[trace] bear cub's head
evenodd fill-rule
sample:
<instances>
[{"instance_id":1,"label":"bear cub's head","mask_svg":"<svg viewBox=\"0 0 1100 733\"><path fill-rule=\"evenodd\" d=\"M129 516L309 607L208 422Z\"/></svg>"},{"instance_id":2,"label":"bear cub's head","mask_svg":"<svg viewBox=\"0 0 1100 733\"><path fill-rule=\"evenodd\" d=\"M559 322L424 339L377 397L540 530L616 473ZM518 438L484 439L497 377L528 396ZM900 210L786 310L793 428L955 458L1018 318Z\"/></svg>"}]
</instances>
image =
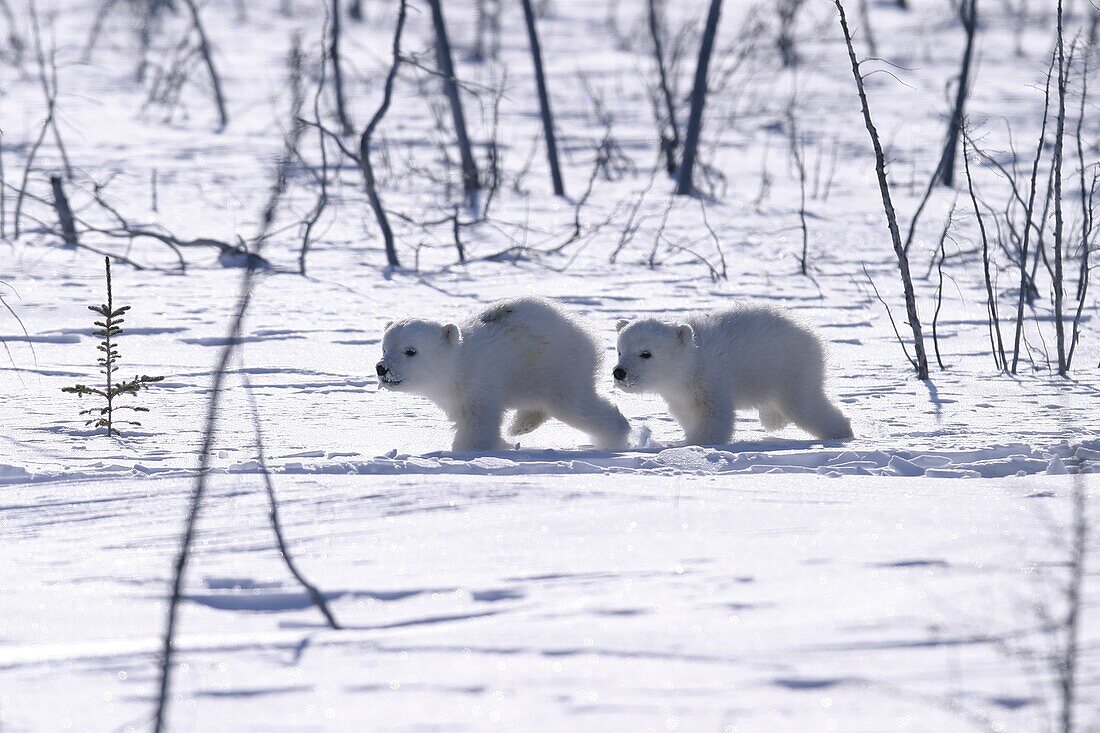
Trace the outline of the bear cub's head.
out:
<instances>
[{"instance_id":1,"label":"bear cub's head","mask_svg":"<svg viewBox=\"0 0 1100 733\"><path fill-rule=\"evenodd\" d=\"M429 396L448 387L454 381L462 335L457 325L414 319L408 319L387 325L382 341L383 357L376 365L376 371L380 385L386 389L410 392Z\"/></svg>"},{"instance_id":2,"label":"bear cub's head","mask_svg":"<svg viewBox=\"0 0 1100 733\"><path fill-rule=\"evenodd\" d=\"M693 358L696 346L694 329L688 324L672 324L653 319L643 319L632 322L621 320L617 323L618 335L618 361L613 371L614 383L626 392L661 392L679 385L690 372L689 366Z\"/></svg>"}]
</instances>

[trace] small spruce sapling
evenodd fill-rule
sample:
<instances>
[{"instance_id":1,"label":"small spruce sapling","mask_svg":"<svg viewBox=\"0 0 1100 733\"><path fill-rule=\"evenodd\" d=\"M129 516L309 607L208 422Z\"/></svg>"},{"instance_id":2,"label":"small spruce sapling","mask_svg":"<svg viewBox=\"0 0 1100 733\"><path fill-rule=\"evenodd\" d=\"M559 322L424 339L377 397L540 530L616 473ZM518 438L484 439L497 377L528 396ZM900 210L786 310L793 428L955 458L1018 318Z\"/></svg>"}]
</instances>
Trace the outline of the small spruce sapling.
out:
<instances>
[{"instance_id":1,"label":"small spruce sapling","mask_svg":"<svg viewBox=\"0 0 1100 733\"><path fill-rule=\"evenodd\" d=\"M148 408L137 406L115 404L116 398L125 395L136 396L139 391L152 383L162 381L165 377L136 376L130 381L115 381L113 375L120 368L116 365L120 359L116 338L122 331L123 316L132 306L113 307L113 299L110 258L105 256L107 292L107 304L87 307L104 319L94 321L93 335L102 339L98 349L103 355L97 359L101 372L105 377L105 387L101 389L80 384L63 388L63 392L75 394L79 397L87 395L101 397L105 405L82 410L80 414L92 416L85 424L97 428L106 428L108 437L122 435L115 425L140 426L140 422L115 418L117 411L148 412Z\"/></svg>"}]
</instances>

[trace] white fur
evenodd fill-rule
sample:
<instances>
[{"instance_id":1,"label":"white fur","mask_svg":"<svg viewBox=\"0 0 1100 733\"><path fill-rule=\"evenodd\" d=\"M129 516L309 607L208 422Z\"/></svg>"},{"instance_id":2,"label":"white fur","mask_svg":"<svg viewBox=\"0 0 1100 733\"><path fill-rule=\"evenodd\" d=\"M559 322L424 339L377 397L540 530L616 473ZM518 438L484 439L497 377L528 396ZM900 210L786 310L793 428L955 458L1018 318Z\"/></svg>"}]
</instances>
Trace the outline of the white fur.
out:
<instances>
[{"instance_id":1,"label":"white fur","mask_svg":"<svg viewBox=\"0 0 1100 733\"><path fill-rule=\"evenodd\" d=\"M630 426L617 408L596 392L595 381L602 354L595 338L579 323L549 301L534 297L498 302L458 325L411 319L388 325L383 338L383 357L378 366L380 384L385 388L424 395L441 407L456 426L453 451L482 451L502 448L501 426L504 410L518 410L509 431L513 434L529 433L551 416L589 434L601 449L624 448Z\"/></svg>"},{"instance_id":2,"label":"white fur","mask_svg":"<svg viewBox=\"0 0 1100 733\"><path fill-rule=\"evenodd\" d=\"M691 316L676 324L650 319L619 323L618 360L615 383L626 391L661 394L674 418L681 424L688 444L727 445L733 433L735 408L757 408L764 428L775 431L792 422L821 440L853 437L850 422L830 401L824 392L824 349L816 334L780 310L766 307L741 306L726 311Z\"/></svg>"}]
</instances>

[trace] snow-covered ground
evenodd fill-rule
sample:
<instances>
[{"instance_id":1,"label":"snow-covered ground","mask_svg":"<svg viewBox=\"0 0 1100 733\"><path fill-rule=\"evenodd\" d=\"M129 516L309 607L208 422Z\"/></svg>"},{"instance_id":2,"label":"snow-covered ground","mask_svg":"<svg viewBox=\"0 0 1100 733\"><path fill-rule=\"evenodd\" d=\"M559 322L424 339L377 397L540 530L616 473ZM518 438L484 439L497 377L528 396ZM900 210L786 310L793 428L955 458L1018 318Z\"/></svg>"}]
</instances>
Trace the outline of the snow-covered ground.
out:
<instances>
[{"instance_id":1,"label":"snow-covered ground","mask_svg":"<svg viewBox=\"0 0 1100 733\"><path fill-rule=\"evenodd\" d=\"M1071 545L1073 470L1091 518L1100 515L1100 386L1095 294L1087 299L1072 377L1052 376L1053 328L1048 279L1040 266L1041 295L1028 310L1020 375L999 375L990 352L977 226L965 188L959 188L937 327L944 364L927 384L913 378L868 275L904 329L904 309L870 153L831 2L809 2L799 18L800 70L780 71L769 24L743 32L751 4L727 0L701 155L724 178L706 199L676 199L656 160L643 3L617 3L617 40L604 3L555 2L539 21L570 199L550 196L520 10L505 8L501 64L471 62L472 3L445 2L480 164L496 127L504 176L488 222L463 229L470 264L456 265L450 222L423 228L393 216L404 270L388 270L356 169L344 161L303 277L297 273L300 218L314 205L315 181L296 168L264 253L274 266L260 273L219 419L212 483L185 590L171 730L343 730L1032 731L1052 729L1060 711L1054 673ZM95 379L89 305L103 302L102 257L60 245L51 207L28 200L21 237L0 244L0 336L7 350L0 365L0 731L141 730L149 726L170 570L196 465L213 366L224 341L241 269L221 267L213 250L188 250L186 274L164 246L82 232L83 244L130 257L148 269L114 265L115 301L132 306L121 341L122 374L166 376L140 397L143 427L114 440L84 429L65 386ZM616 318L714 308L738 299L784 305L818 328L830 347L829 389L854 424L855 440L820 444L793 428L767 434L753 414L739 415L735 443L722 448L677 447L681 434L659 399L612 391L609 362L601 385L635 425L635 447L620 454L592 451L584 436L554 422L521 439L517 450L477 456L448 454L449 425L427 400L378 390L373 373L383 324L404 314L452 319L496 298L547 295L591 322L613 356ZM219 134L200 67L171 121L134 80L135 46L129 10L112 14L88 63L80 63L96 3L39 2L46 43L57 38L60 126L76 175L67 185L78 215L104 224L86 192L111 178L103 195L136 223L158 222L181 237L254 237L286 123L285 59L293 31L303 35L311 110L322 19L319 3L293 0L290 13L218 0L201 6L229 99L230 126ZM870 2L882 72L867 77L874 117L887 145L903 229L938 158L948 104L942 90L959 65L963 36L945 2L911 0L912 11ZM987 4L969 113L980 145L1007 165L1010 136L1026 169L1038 134L1053 15L1044 2L1021 27L1000 4ZM447 115L433 75L407 66L380 134L388 144L381 175L387 208L421 222L451 215L460 187ZM344 54L352 119L361 126L378 104L397 3L365 0L366 23L345 22ZM288 536L304 572L328 594L344 630L328 631L273 549L243 373L253 385ZM0 67L4 172L17 182L45 110L33 62ZM1081 610L1078 717L1083 731L1100 703L1100 579L1091 561ZM926 334L936 305L935 250L955 193L937 190L922 218L911 253ZM806 156L810 278L800 275L799 191L784 128L792 87ZM610 181L598 176L580 210L581 236L556 254L538 254L567 242L606 125L593 110L598 96L625 166ZM668 3L671 28L692 27L677 78L687 91L704 2ZM430 68L430 16L414 2L405 47ZM994 252L1002 320L1014 313L1017 277L1004 251ZM48 177L61 163L48 135L30 177L31 194L49 199ZM1008 199L1008 185L975 159L976 186L995 209ZM165 59L186 23L169 18L150 57ZM306 160L319 161L315 130L302 138ZM496 123L491 89L505 80ZM14 192L4 202L10 236Z\"/></svg>"},{"instance_id":2,"label":"snow-covered ground","mask_svg":"<svg viewBox=\"0 0 1100 733\"><path fill-rule=\"evenodd\" d=\"M921 478L832 479L798 475L731 477L684 473L674 476L571 475L500 478L396 476L279 477L284 521L303 570L324 589L345 630L331 631L286 574L272 547L262 489L253 477L225 477L213 485L184 607L173 730L607 730L868 731L1041 730L1050 713L1046 670L1030 656L1048 650L1036 601L1058 605L1055 583L1066 555L1055 540L1066 513L1066 482L1060 477L962 481ZM169 567L190 483L175 479L33 484L6 490L0 564L0 695L6 731L93 730L141 729L149 715ZM1095 702L1095 623L1081 642L1091 652L1084 687Z\"/></svg>"}]
</instances>

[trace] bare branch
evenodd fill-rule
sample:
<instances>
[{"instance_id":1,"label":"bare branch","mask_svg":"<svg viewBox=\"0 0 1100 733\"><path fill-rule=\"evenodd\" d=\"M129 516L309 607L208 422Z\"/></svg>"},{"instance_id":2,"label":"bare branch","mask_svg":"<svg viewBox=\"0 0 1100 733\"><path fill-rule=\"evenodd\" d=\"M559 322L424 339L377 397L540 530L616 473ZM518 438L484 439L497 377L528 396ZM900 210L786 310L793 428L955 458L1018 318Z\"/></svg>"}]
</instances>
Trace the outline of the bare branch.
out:
<instances>
[{"instance_id":1,"label":"bare branch","mask_svg":"<svg viewBox=\"0 0 1100 733\"><path fill-rule=\"evenodd\" d=\"M862 109L865 124L873 146L876 160L876 172L889 231L899 266L905 297L908 318L913 335L916 358L910 360L917 372L918 379L929 380L929 372L923 337L907 255L902 244L887 178L885 159L877 131L873 124L858 62L856 58L846 17L841 0L834 0L840 16L840 21Z\"/></svg>"}]
</instances>

